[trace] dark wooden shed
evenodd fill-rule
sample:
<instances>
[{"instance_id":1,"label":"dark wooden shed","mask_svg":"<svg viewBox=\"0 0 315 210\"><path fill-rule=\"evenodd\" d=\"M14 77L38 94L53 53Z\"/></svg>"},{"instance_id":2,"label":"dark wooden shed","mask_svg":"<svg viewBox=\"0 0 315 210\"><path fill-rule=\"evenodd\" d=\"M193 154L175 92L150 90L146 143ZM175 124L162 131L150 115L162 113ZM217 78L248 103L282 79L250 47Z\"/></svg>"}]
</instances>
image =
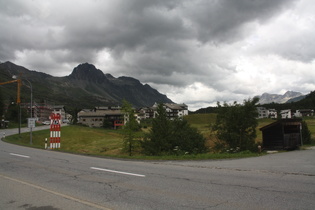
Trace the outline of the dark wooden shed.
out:
<instances>
[{"instance_id":1,"label":"dark wooden shed","mask_svg":"<svg viewBox=\"0 0 315 210\"><path fill-rule=\"evenodd\" d=\"M302 120L300 119L282 119L275 122L265 126L259 129L262 131L263 141L263 148L266 149L274 150L285 149L294 149L300 146L301 146L301 124Z\"/></svg>"}]
</instances>

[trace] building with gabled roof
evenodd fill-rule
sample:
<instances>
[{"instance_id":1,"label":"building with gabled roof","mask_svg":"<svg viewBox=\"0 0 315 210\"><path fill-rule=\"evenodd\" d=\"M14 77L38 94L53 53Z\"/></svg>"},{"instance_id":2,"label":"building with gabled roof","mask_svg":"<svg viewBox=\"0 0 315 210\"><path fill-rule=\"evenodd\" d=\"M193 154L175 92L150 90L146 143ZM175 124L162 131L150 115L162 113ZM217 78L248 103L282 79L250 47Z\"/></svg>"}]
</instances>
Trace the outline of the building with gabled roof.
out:
<instances>
[{"instance_id":1,"label":"building with gabled roof","mask_svg":"<svg viewBox=\"0 0 315 210\"><path fill-rule=\"evenodd\" d=\"M163 103L163 107L165 108L166 112L168 118L172 120L177 118L181 118L188 114L188 106L185 104L166 103ZM154 116L153 114L154 119L157 113L156 108L157 110L158 104L159 103L155 103L152 108L154 111Z\"/></svg>"},{"instance_id":2,"label":"building with gabled roof","mask_svg":"<svg viewBox=\"0 0 315 210\"><path fill-rule=\"evenodd\" d=\"M78 123L91 127L102 127L104 123L105 120L111 122L113 127L116 128L120 126L123 126L125 122L124 117L124 113L120 110L115 109L115 110L107 110L100 109L102 110L93 109L95 110L88 110L80 111L78 114Z\"/></svg>"},{"instance_id":3,"label":"building with gabled roof","mask_svg":"<svg viewBox=\"0 0 315 210\"><path fill-rule=\"evenodd\" d=\"M259 129L262 131L263 141L263 148L266 149L272 150L283 149L293 149L298 147L302 145L302 138L301 134L302 124L302 119L282 119L275 122L265 126Z\"/></svg>"}]
</instances>

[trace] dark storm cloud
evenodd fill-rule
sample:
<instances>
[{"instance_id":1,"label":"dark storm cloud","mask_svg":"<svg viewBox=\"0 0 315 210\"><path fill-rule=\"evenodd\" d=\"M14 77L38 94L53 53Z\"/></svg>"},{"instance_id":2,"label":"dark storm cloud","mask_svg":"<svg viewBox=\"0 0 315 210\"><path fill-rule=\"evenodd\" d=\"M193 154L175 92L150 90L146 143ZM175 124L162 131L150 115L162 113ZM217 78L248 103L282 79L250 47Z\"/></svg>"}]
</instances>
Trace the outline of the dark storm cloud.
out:
<instances>
[{"instance_id":1,"label":"dark storm cloud","mask_svg":"<svg viewBox=\"0 0 315 210\"><path fill-rule=\"evenodd\" d=\"M134 77L157 88L164 93L180 97L177 93L198 95L196 91L200 89L209 91L213 93L209 100L220 99L234 95L242 97L252 94L257 95L257 83L270 80L269 77L282 75L259 76L251 75L251 71L261 74L263 70L258 70L263 63L262 55L277 63L268 56L273 55L280 59L291 59L301 62L313 62L315 53L313 45L314 30L309 26L313 24L313 18L309 20L302 32L299 28L295 32L287 33L293 26L286 22L287 15L281 19L281 15L290 11L294 14L312 14L311 9L305 10L311 3L306 0L297 1L291 0L175 0L166 1L162 0L86 0L67 1L59 0L50 1L33 0L0 0L0 61L10 60L28 68L60 76L70 74L73 68L80 63L87 62L94 64L100 69L117 76L125 75ZM207 95L204 90L199 98L192 99L201 103ZM277 64L268 63L265 69L269 69L269 65L276 68ZM310 67L302 67L305 72ZM269 70L273 75L278 72ZM312 87L312 83L307 83L308 87Z\"/></svg>"},{"instance_id":2,"label":"dark storm cloud","mask_svg":"<svg viewBox=\"0 0 315 210\"><path fill-rule=\"evenodd\" d=\"M269 17L281 7L284 1L236 1L201 1L144 1L76 1L75 5L62 1L54 1L57 3L46 5L39 1L30 1L22 2L16 1L2 2L2 11L9 16L5 29L6 33L4 37L11 37L2 42L7 43L14 48L10 50L5 45L1 47L3 51L9 51L9 55L4 58L13 57L13 50L51 50L53 55L56 49L62 50L66 49L70 51L67 56L56 62L63 62L67 59L71 62L79 62L84 59L93 62L98 51L107 47L117 59L125 53L140 48L137 52L144 55L148 52L157 52L157 60L160 51L177 53L176 49L187 51L191 50L176 40L196 40L202 42L225 42L239 39L243 32L243 25L256 19L260 20ZM184 53L172 57L174 66L182 66L176 64L178 59L186 59ZM189 71L184 68L178 69L170 68L166 71ZM174 42L176 44L164 45L168 43ZM11 26L18 24L16 28ZM155 71L161 71L158 67Z\"/></svg>"},{"instance_id":3,"label":"dark storm cloud","mask_svg":"<svg viewBox=\"0 0 315 210\"><path fill-rule=\"evenodd\" d=\"M254 0L239 0L235 1L227 0L222 0L220 1L195 1L187 2L187 7L184 11L189 17L193 28L195 28L197 35L199 41L204 42L231 42L239 40L248 34L246 24L255 21L263 22L270 19L284 7L289 5L293 1L281 0L277 1L271 0L260 1Z\"/></svg>"}]
</instances>

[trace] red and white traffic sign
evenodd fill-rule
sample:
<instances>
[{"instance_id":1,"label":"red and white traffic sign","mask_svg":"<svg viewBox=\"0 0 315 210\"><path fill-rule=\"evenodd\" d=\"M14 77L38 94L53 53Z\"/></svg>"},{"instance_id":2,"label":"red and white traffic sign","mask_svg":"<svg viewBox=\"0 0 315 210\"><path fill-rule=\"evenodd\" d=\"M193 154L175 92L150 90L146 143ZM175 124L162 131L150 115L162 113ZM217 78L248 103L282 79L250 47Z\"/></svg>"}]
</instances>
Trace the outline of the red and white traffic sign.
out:
<instances>
[{"instance_id":1,"label":"red and white traffic sign","mask_svg":"<svg viewBox=\"0 0 315 210\"><path fill-rule=\"evenodd\" d=\"M50 127L50 147L51 149L60 148L60 140L61 134L60 130L61 124L61 117L59 113L55 114L56 113L52 113L50 116L50 122L51 120Z\"/></svg>"}]
</instances>

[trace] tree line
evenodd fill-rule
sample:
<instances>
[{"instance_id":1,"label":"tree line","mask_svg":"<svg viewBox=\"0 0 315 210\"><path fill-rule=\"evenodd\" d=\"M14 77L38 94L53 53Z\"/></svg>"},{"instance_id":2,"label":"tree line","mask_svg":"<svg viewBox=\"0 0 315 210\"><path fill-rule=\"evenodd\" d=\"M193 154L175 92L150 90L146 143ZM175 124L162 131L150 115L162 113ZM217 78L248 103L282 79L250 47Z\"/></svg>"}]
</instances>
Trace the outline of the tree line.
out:
<instances>
[{"instance_id":1,"label":"tree line","mask_svg":"<svg viewBox=\"0 0 315 210\"><path fill-rule=\"evenodd\" d=\"M157 115L152 121L151 128L148 133L146 133L140 137L142 140L138 146L142 147L142 152L146 155L175 155L194 154L203 153L207 151L205 144L206 138L195 128L191 127L185 119L181 119L169 120L167 116L166 111L163 106L163 104L159 104L157 108ZM123 105L123 109L127 114L129 119L124 128L124 142L125 148L129 153L131 155L133 149L136 145L137 139L139 139L139 135L136 134L140 129L139 125L134 116L133 110L131 107L131 105L125 102Z\"/></svg>"},{"instance_id":2,"label":"tree line","mask_svg":"<svg viewBox=\"0 0 315 210\"><path fill-rule=\"evenodd\" d=\"M140 127L135 118L133 110L130 104L126 103L122 107L129 116L129 120L125 126L124 131L124 137L125 147L131 156L134 147L140 147L142 152L146 155L174 155L197 154L209 152L209 148L205 146L206 140L204 136L195 128L194 128L184 119L169 120L163 104L158 105L156 118L152 119L152 123L149 132L144 134L140 132ZM211 149L217 151L227 151L234 152L247 151L256 152L258 149L258 145L255 141L257 136L256 129L258 125L256 104L260 101L257 97L252 99L244 100L242 105L236 102L232 104L224 103L223 104L217 103L217 115L215 123L211 127L212 132L216 135L215 147ZM311 134L304 120L303 122L302 135L304 143L311 143Z\"/></svg>"},{"instance_id":3,"label":"tree line","mask_svg":"<svg viewBox=\"0 0 315 210\"><path fill-rule=\"evenodd\" d=\"M125 102L122 109L128 114L129 119L124 128L124 135L125 149L131 154L136 142L138 142L142 150L145 155L173 155L196 154L205 153L210 150L205 146L206 140L204 136L197 130L199 129L193 127L184 119L169 120L165 109L162 104L159 104L157 110L157 116L152 120L151 129L141 137L141 141L137 141L140 138L135 134L141 129L136 121L131 105ZM239 151L248 150L254 151L255 147L256 129L258 123L256 118L257 116L257 111L255 105L259 100L255 98L253 99L245 100L243 105L235 103L231 105L225 103L222 105L218 102L218 112L216 122L211 128L218 140L216 144L217 150L220 147L238 148Z\"/></svg>"},{"instance_id":4,"label":"tree line","mask_svg":"<svg viewBox=\"0 0 315 210\"><path fill-rule=\"evenodd\" d=\"M140 148L142 153L146 155L178 155L206 153L210 150L205 146L206 140L204 136L200 133L198 129L193 127L184 118L172 120L168 119L166 111L162 103L157 106L157 116L151 122L150 128L148 132L142 132L140 126L136 120L134 111L131 104L124 100L122 108L126 115L128 120L123 129L123 140L125 150L131 155L135 150ZM247 150L254 151L258 148L255 142L256 136L256 127L258 126L256 105L260 99L254 98L252 99L244 100L243 105L236 102L232 104L223 103L222 105L218 102L216 107L217 113L216 121L211 127L212 132L214 133L217 139L214 149L218 151L225 151L232 148L234 152ZM18 116L17 108L16 104L11 104L6 115L7 119L16 121ZM303 122L302 133L304 143L311 143L311 134L304 120ZM0 89L0 116L4 116L4 106Z\"/></svg>"}]
</instances>

